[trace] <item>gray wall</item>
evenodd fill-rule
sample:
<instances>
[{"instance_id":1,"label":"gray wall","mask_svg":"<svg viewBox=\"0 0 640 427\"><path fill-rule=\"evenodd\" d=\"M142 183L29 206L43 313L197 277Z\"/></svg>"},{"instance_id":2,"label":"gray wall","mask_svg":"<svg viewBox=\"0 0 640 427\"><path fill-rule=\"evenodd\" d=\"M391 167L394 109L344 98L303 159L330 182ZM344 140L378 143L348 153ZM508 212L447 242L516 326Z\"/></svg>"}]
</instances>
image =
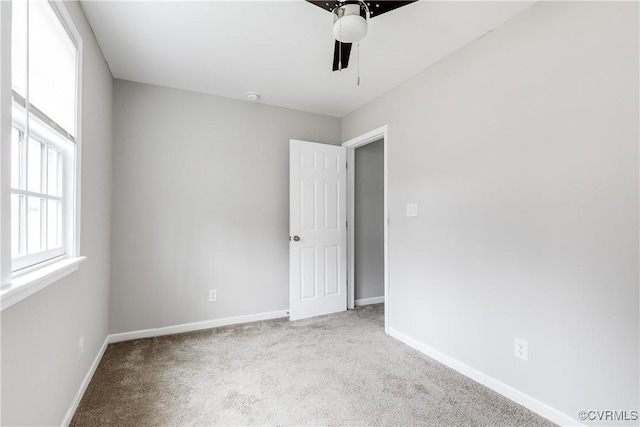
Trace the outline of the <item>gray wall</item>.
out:
<instances>
[{"instance_id":1,"label":"gray wall","mask_svg":"<svg viewBox=\"0 0 640 427\"><path fill-rule=\"evenodd\" d=\"M208 95L124 81L115 80L114 206L110 332L124 332L234 316L289 309L288 146L291 138L335 144L340 143L340 119ZM218 289L217 303L208 303L208 289Z\"/></svg>"},{"instance_id":2,"label":"gray wall","mask_svg":"<svg viewBox=\"0 0 640 427\"><path fill-rule=\"evenodd\" d=\"M68 1L66 5L84 41L82 101L82 168L81 205L81 252L89 258L71 275L1 312L2 349L1 354L2 399L1 425L60 425L108 332L108 319L110 256L112 124L112 77L78 3ZM78 362L78 342L82 335L85 339L84 359ZM1 38L9 37L3 26Z\"/></svg>"},{"instance_id":3,"label":"gray wall","mask_svg":"<svg viewBox=\"0 0 640 427\"><path fill-rule=\"evenodd\" d=\"M355 149L355 168L354 172L355 198L354 202L355 210L355 249L354 253L355 261L355 300L384 296L384 141L380 140Z\"/></svg>"},{"instance_id":4,"label":"gray wall","mask_svg":"<svg viewBox=\"0 0 640 427\"><path fill-rule=\"evenodd\" d=\"M639 210L638 3L541 2L467 47L342 119L344 141L388 123L390 127L389 155L390 215L390 327L576 418L579 409L639 409L639 307L638 224ZM513 357L513 337L529 340L529 363ZM407 219L405 209L408 202L419 203L419 217Z\"/></svg>"},{"instance_id":5,"label":"gray wall","mask_svg":"<svg viewBox=\"0 0 640 427\"><path fill-rule=\"evenodd\" d=\"M575 417L581 409L637 409L639 383L638 270L638 3L547 3L536 5L483 38L341 120L343 141L390 123L389 168L391 210L390 327ZM106 334L275 310L288 308L288 139L293 138L338 144L341 124L337 119L273 107L116 80L112 102L112 79L78 4L67 4L85 42L83 100L82 252L89 257L76 273L2 312L2 425L59 425ZM530 360L525 364L511 355L515 335L529 340ZM114 136L113 264L109 264L111 222L112 128ZM419 202L419 218L405 218L405 203ZM85 336L85 359L77 361L78 337ZM207 289L218 289L218 303L207 303ZM109 295L109 267L113 284Z\"/></svg>"}]
</instances>

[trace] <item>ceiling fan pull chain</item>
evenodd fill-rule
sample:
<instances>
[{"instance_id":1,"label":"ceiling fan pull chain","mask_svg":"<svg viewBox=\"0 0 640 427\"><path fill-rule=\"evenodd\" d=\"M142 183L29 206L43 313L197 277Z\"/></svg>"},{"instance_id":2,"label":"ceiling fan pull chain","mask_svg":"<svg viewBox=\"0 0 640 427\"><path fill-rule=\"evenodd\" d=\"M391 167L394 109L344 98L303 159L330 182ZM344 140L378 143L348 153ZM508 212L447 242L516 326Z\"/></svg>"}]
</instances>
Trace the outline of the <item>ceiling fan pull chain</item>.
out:
<instances>
[{"instance_id":1,"label":"ceiling fan pull chain","mask_svg":"<svg viewBox=\"0 0 640 427\"><path fill-rule=\"evenodd\" d=\"M340 32L339 51L339 63L338 65L339 71L342 71L342 30L342 22L341 20L339 21L340 27ZM338 12L338 17L339 15L339 10Z\"/></svg>"},{"instance_id":2,"label":"ceiling fan pull chain","mask_svg":"<svg viewBox=\"0 0 640 427\"><path fill-rule=\"evenodd\" d=\"M360 44L358 40L358 47L357 72L357 86L360 86Z\"/></svg>"}]
</instances>

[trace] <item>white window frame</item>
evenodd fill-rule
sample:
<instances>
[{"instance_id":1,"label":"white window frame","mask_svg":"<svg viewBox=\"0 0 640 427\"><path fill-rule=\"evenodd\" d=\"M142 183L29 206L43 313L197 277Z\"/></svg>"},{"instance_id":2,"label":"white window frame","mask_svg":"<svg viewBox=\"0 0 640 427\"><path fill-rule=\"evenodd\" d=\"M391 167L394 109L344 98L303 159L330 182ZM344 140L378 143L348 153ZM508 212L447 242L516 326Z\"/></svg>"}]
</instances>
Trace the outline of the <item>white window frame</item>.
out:
<instances>
[{"instance_id":1,"label":"white window frame","mask_svg":"<svg viewBox=\"0 0 640 427\"><path fill-rule=\"evenodd\" d=\"M12 259L12 267L13 277L17 277L39 268L44 264L57 261L66 257L67 253L73 253L73 225L75 213L73 203L66 200L74 194L75 180L75 169L76 147L74 143L63 137L33 114L29 122L29 137L37 140L47 146L51 146L62 154L62 170L61 197L55 197L47 196L47 198L58 199L62 202L63 219L62 224L62 247L42 251L32 254L26 254ZM19 128L26 136L27 132L25 120L26 114L26 109L14 100L13 109L12 127ZM10 193L28 196L40 196L41 193L35 193L26 189L22 190L12 188Z\"/></svg>"},{"instance_id":2,"label":"white window frame","mask_svg":"<svg viewBox=\"0 0 640 427\"><path fill-rule=\"evenodd\" d=\"M64 3L58 0L49 0L48 2L77 48L76 63L76 129L75 144L68 141L49 126L32 115L29 121L30 133L41 138L47 143L61 149L64 158L63 185L62 189L64 196L63 232L64 252L45 261L26 267L18 262L16 266L11 258L10 173L3 169L11 167L10 155L11 137L11 129L4 131L5 126L12 128L15 121L14 117L2 121L2 154L3 158L1 183L2 217L0 235L2 285L0 289L0 305L3 310L72 273L86 257L80 255L80 207L81 181L80 176L82 129L82 74L83 42ZM1 38L11 40L11 2L0 2L0 19L3 23ZM7 98L12 96L11 79L6 79L6 75L0 75L2 79L0 93L2 97L0 110L21 107ZM0 49L0 60L4 70L10 69L11 44L4 42ZM28 256L22 258L28 261Z\"/></svg>"}]
</instances>

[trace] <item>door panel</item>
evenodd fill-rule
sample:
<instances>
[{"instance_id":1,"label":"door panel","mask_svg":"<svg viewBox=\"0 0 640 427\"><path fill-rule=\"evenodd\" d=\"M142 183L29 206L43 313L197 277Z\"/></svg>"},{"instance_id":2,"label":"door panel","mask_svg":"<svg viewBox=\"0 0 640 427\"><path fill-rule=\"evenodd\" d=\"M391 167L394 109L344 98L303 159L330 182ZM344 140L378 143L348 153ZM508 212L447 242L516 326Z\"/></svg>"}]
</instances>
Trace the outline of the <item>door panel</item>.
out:
<instances>
[{"instance_id":1,"label":"door panel","mask_svg":"<svg viewBox=\"0 0 640 427\"><path fill-rule=\"evenodd\" d=\"M340 288L340 264L339 260L340 256L340 251L338 246L325 246L325 295L335 295L339 294Z\"/></svg>"},{"instance_id":2,"label":"door panel","mask_svg":"<svg viewBox=\"0 0 640 427\"><path fill-rule=\"evenodd\" d=\"M301 300L315 299L317 294L316 256L316 248L308 248L300 248L300 296Z\"/></svg>"},{"instance_id":3,"label":"door panel","mask_svg":"<svg viewBox=\"0 0 640 427\"><path fill-rule=\"evenodd\" d=\"M290 140L290 319L294 320L346 310L346 149L342 147L295 140Z\"/></svg>"}]
</instances>

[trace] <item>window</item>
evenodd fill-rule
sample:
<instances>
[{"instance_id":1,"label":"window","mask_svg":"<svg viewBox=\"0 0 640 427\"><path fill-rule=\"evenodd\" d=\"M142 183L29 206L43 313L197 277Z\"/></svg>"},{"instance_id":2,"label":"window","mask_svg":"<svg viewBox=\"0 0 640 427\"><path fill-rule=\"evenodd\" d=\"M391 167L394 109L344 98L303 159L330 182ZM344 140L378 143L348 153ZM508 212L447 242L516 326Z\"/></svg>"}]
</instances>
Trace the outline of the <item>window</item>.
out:
<instances>
[{"instance_id":1,"label":"window","mask_svg":"<svg viewBox=\"0 0 640 427\"><path fill-rule=\"evenodd\" d=\"M31 1L24 0L12 2L12 92L13 96L11 146L11 243L12 272L15 276L63 258L75 256L76 204L76 180L77 90L79 83L77 39L71 35L68 24L62 18L56 4L39 0Z\"/></svg>"}]
</instances>

